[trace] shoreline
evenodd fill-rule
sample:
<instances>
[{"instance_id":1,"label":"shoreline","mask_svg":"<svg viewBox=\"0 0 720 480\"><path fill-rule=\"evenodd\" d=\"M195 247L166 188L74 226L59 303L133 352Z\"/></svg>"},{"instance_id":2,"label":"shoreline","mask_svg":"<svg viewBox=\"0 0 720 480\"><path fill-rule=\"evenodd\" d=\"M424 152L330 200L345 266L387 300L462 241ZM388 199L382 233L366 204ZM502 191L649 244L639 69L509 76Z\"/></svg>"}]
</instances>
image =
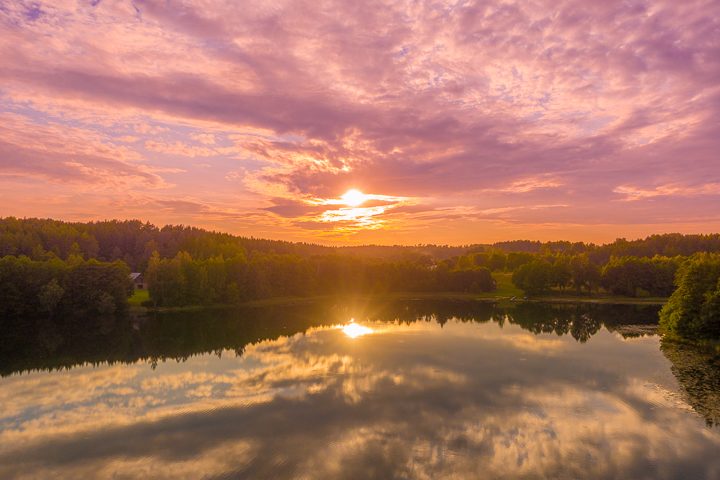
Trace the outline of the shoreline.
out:
<instances>
[{"instance_id":1,"label":"shoreline","mask_svg":"<svg viewBox=\"0 0 720 480\"><path fill-rule=\"evenodd\" d=\"M536 296L524 298L511 297L504 295L495 295L491 292L485 293L464 293L444 292L430 293L400 292L400 293L344 295L322 295L302 297L279 297L255 300L234 304L191 305L170 307L147 307L135 304L130 307L130 312L141 313L159 313L254 307L283 306L299 305L328 300L371 300L449 300L472 301L486 303L519 304L526 302L539 303L592 304L625 305L651 305L660 306L666 303L667 299L658 297L642 298L610 296L582 296L566 295Z\"/></svg>"}]
</instances>

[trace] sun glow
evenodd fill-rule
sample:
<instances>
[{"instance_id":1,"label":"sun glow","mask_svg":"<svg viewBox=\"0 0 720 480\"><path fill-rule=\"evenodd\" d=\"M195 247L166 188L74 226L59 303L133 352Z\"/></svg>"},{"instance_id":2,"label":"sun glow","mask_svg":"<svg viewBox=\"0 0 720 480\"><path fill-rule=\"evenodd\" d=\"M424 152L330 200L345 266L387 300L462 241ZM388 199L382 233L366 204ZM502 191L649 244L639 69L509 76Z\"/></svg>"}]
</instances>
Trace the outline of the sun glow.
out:
<instances>
[{"instance_id":1,"label":"sun glow","mask_svg":"<svg viewBox=\"0 0 720 480\"><path fill-rule=\"evenodd\" d=\"M347 205L351 207L356 207L362 204L368 200L369 196L356 189L350 189L339 198Z\"/></svg>"},{"instance_id":2,"label":"sun glow","mask_svg":"<svg viewBox=\"0 0 720 480\"><path fill-rule=\"evenodd\" d=\"M354 188L348 190L340 196L333 198L317 198L307 199L305 203L316 206L328 206L323 210L319 210L312 218L312 220L321 223L337 224L332 232L341 234L352 233L361 230L376 230L384 227L390 222L383 217L386 212L400 206L414 203L412 198L377 194L368 194Z\"/></svg>"},{"instance_id":3,"label":"sun glow","mask_svg":"<svg viewBox=\"0 0 720 480\"><path fill-rule=\"evenodd\" d=\"M342 327L342 330L345 335L351 338L355 338L372 333L374 331L370 328L362 325L357 324L353 319L350 323Z\"/></svg>"}]
</instances>

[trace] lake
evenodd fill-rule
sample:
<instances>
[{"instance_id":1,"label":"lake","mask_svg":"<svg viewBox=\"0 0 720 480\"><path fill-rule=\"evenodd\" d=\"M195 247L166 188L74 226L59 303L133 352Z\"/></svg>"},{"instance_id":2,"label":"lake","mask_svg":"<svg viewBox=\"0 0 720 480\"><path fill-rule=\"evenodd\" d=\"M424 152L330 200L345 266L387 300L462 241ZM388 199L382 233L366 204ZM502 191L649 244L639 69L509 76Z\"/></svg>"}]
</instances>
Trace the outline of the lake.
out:
<instances>
[{"instance_id":1,"label":"lake","mask_svg":"<svg viewBox=\"0 0 720 480\"><path fill-rule=\"evenodd\" d=\"M138 319L87 321L76 319L5 327L0 349L0 478L7 479L189 479L276 478L321 479L559 478L720 479L720 364L717 355L661 340L655 333L657 307L590 305L551 305L528 303L507 306L457 301L410 301L379 304L367 300L351 299L323 304L162 314Z\"/></svg>"}]
</instances>

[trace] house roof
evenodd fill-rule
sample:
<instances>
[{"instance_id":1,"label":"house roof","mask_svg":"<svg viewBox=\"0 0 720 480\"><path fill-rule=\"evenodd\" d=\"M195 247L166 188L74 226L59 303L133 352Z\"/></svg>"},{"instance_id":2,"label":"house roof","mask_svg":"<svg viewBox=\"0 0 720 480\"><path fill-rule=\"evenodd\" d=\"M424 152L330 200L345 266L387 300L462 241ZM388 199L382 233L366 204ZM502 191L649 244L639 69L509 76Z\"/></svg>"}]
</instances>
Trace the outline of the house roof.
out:
<instances>
[{"instance_id":1,"label":"house roof","mask_svg":"<svg viewBox=\"0 0 720 480\"><path fill-rule=\"evenodd\" d=\"M135 272L130 274L130 279L134 281L138 279L138 278L142 276L142 273Z\"/></svg>"}]
</instances>

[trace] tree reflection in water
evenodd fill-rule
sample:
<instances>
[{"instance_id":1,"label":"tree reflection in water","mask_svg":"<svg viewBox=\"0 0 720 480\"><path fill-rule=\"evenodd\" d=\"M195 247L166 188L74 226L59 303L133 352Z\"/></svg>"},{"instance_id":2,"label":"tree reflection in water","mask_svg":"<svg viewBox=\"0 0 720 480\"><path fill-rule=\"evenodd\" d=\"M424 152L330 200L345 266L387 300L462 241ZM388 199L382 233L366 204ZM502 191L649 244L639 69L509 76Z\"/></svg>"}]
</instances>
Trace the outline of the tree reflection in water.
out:
<instances>
[{"instance_id":1,"label":"tree reflection in water","mask_svg":"<svg viewBox=\"0 0 720 480\"><path fill-rule=\"evenodd\" d=\"M66 369L85 364L93 365L147 361L153 366L166 361L184 361L191 357L211 353L219 355L228 349L241 356L247 345L304 332L309 328L347 323L350 318L410 325L416 322L435 322L442 326L451 321L516 325L534 334L569 335L580 343L585 343L603 327L626 338L655 334L658 307L632 305L520 303L508 306L460 300L416 300L375 303L366 299L346 299L336 302L303 304L299 305L154 314L146 318L95 321L75 318L58 324L40 320L19 325L0 325L5 333L0 339L0 375L5 376L29 371ZM689 345L662 341L661 350L672 364L672 372L680 384L688 402L711 426L720 424L720 361L718 355Z\"/></svg>"},{"instance_id":2,"label":"tree reflection in water","mask_svg":"<svg viewBox=\"0 0 720 480\"><path fill-rule=\"evenodd\" d=\"M714 350L676 342L662 340L661 349L665 356L670 360L672 373L677 379L685 394L686 399L693 409L705 419L708 426L720 426L720 354Z\"/></svg>"},{"instance_id":3,"label":"tree reflection in water","mask_svg":"<svg viewBox=\"0 0 720 480\"><path fill-rule=\"evenodd\" d=\"M188 312L109 322L78 318L1 327L8 334L0 338L0 475L4 478L283 478L712 478L720 469L720 460L711 453L720 448L720 430L706 428L691 407L711 425L717 424L717 361L685 346L662 344L653 334L658 309L650 307L526 303L504 306L478 302L417 300L380 303L358 298L332 302L265 308Z\"/></svg>"}]
</instances>

